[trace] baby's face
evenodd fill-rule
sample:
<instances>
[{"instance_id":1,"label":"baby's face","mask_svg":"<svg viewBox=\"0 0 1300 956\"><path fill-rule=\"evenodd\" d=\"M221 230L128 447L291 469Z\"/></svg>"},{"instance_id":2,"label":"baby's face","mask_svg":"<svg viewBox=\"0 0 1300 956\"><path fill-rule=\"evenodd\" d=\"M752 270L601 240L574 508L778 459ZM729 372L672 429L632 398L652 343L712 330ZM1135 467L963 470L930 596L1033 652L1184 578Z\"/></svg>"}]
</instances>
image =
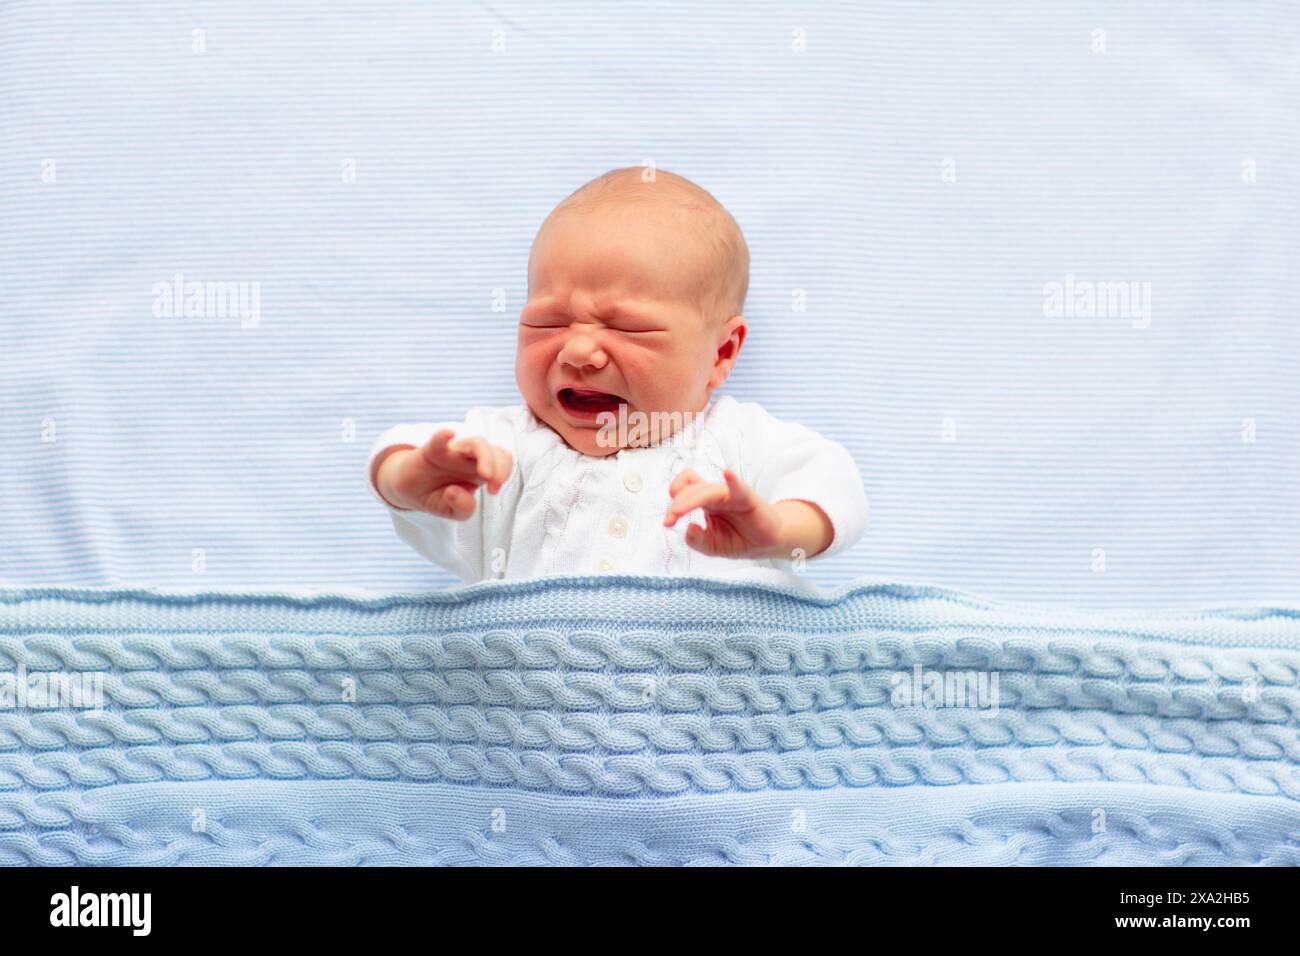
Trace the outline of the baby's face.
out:
<instances>
[{"instance_id":1,"label":"baby's face","mask_svg":"<svg viewBox=\"0 0 1300 956\"><path fill-rule=\"evenodd\" d=\"M534 243L529 266L529 299L521 312L516 361L517 384L530 409L576 450L597 457L609 456L628 444L623 434L611 445L601 412L617 412L624 403L631 421L633 412L696 412L705 408L712 390L722 384L733 365L745 333L743 318L706 316L699 294L701 262L707 262L701 240L670 215L653 216L641 210L612 208L580 213L562 210L545 223ZM671 429L659 432L661 441Z\"/></svg>"}]
</instances>

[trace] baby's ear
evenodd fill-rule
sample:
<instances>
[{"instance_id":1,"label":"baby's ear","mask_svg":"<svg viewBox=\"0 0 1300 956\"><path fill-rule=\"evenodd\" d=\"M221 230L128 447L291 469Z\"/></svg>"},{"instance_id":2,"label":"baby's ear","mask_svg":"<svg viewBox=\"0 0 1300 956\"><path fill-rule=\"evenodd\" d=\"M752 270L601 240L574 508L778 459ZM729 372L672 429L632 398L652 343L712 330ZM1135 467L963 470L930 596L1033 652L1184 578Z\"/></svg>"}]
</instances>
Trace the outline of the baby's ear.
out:
<instances>
[{"instance_id":1,"label":"baby's ear","mask_svg":"<svg viewBox=\"0 0 1300 956\"><path fill-rule=\"evenodd\" d=\"M719 327L713 372L710 378L710 388L720 387L729 375L737 360L747 334L747 324L743 315L738 314L729 318Z\"/></svg>"}]
</instances>

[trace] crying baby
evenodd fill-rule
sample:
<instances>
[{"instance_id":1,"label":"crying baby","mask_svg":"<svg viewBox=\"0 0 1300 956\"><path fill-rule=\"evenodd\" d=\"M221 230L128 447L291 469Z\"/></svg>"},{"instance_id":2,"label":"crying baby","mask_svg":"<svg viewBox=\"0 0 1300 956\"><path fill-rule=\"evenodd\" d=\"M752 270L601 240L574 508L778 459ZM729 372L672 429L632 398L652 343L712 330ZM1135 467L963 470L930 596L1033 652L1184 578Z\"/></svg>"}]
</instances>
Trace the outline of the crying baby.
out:
<instances>
[{"instance_id":1,"label":"crying baby","mask_svg":"<svg viewBox=\"0 0 1300 956\"><path fill-rule=\"evenodd\" d=\"M635 167L610 171L578 189L549 213L534 239L528 265L528 298L519 319L515 377L524 403L512 407L472 407L461 422L395 425L377 439L367 464L371 488L388 509L398 535L417 552L466 581L595 573L789 578L790 568L848 549L866 528L867 502L857 465L844 447L799 424L777 420L757 404L714 394L735 367L748 334L743 308L748 285L749 251L737 223L712 195L680 175Z\"/></svg>"}]
</instances>

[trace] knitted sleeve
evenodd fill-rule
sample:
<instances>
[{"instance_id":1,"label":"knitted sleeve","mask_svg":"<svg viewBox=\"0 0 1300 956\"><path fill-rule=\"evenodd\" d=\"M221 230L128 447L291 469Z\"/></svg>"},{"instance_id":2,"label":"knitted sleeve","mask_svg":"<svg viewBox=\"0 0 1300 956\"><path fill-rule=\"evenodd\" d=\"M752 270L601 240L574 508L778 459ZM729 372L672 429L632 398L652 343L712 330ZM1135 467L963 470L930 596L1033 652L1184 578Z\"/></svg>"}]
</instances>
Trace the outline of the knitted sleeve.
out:
<instances>
[{"instance_id":1,"label":"knitted sleeve","mask_svg":"<svg viewBox=\"0 0 1300 956\"><path fill-rule=\"evenodd\" d=\"M450 428L457 438L472 436L483 438L515 455L517 418L512 409L477 407L468 412L465 421L397 425L381 434L372 447L367 463L368 484L372 493L388 511L399 538L429 560L467 582L474 582L493 576L492 562L498 539L508 539L508 526L520 488L517 466L497 495L489 495L482 486L476 492L477 504L474 514L465 521L451 520L423 512L396 508L380 496L375 481L378 462L387 450L400 445L420 447L440 429Z\"/></svg>"},{"instance_id":2,"label":"knitted sleeve","mask_svg":"<svg viewBox=\"0 0 1300 956\"><path fill-rule=\"evenodd\" d=\"M766 501L801 500L813 503L825 513L833 527L833 541L819 557L828 557L852 546L862 535L867 524L868 503L858 466L850 453L841 445L800 424L777 419L756 403L738 403L735 409L742 452L743 470L737 471Z\"/></svg>"}]
</instances>

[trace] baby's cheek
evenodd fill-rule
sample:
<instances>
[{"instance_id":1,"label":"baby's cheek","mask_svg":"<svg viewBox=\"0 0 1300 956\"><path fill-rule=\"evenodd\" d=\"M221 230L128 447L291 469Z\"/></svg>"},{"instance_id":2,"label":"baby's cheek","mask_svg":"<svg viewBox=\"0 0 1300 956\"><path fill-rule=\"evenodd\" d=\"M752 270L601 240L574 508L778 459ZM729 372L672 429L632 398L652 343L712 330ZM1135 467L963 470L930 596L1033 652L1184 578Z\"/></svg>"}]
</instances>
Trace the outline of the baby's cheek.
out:
<instances>
[{"instance_id":1,"label":"baby's cheek","mask_svg":"<svg viewBox=\"0 0 1300 956\"><path fill-rule=\"evenodd\" d=\"M552 361L548 356L548 351L555 351L543 343L534 343L525 345L521 343L516 360L516 373L521 385L528 381L536 383L544 380L547 371Z\"/></svg>"},{"instance_id":2,"label":"baby's cheek","mask_svg":"<svg viewBox=\"0 0 1300 956\"><path fill-rule=\"evenodd\" d=\"M687 357L677 353L667 351L659 354L647 353L635 356L623 370L625 378L637 384L642 403L650 408L671 409L682 407L690 402L696 386L697 370L694 363L687 361Z\"/></svg>"},{"instance_id":3,"label":"baby's cheek","mask_svg":"<svg viewBox=\"0 0 1300 956\"><path fill-rule=\"evenodd\" d=\"M633 388L637 392L637 396L644 402L651 396L663 390L663 378L667 376L668 370L654 355L643 352L625 350L614 356L622 376Z\"/></svg>"}]
</instances>

